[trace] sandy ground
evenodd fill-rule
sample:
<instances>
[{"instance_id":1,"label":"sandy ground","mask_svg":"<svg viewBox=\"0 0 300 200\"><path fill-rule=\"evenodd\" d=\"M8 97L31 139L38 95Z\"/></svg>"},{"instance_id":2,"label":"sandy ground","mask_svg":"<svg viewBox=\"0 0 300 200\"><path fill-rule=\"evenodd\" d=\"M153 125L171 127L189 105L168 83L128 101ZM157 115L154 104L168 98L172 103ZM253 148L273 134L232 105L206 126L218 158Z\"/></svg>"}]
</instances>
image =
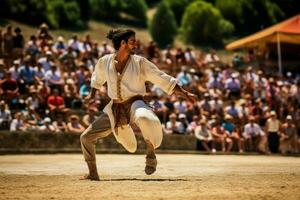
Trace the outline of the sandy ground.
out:
<instances>
[{"instance_id":1,"label":"sandy ground","mask_svg":"<svg viewBox=\"0 0 300 200\"><path fill-rule=\"evenodd\" d=\"M159 166L156 173L150 176L144 175L144 155L108 155L98 155L97 161L102 182L77 180L88 170L80 154L59 154L55 155L14 155L0 156L0 199L100 199L115 200L119 199L142 200L156 200L168 199L172 200L193 199L224 199L228 200L241 199L245 200L250 199L282 199L286 200L295 199L300 200L300 159L293 157L267 156L244 156L222 155L158 155Z\"/></svg>"}]
</instances>

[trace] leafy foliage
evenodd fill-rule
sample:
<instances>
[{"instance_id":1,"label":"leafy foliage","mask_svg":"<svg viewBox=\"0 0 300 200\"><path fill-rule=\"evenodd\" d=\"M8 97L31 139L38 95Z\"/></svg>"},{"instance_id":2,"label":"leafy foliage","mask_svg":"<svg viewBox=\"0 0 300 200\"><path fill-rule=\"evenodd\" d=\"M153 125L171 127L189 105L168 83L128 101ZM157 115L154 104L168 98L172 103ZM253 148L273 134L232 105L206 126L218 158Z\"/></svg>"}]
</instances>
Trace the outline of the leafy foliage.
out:
<instances>
[{"instance_id":1,"label":"leafy foliage","mask_svg":"<svg viewBox=\"0 0 300 200\"><path fill-rule=\"evenodd\" d=\"M161 2L158 7L156 12L151 22L150 27L150 32L152 36L153 39L157 42L160 47L163 47L169 44L173 43L175 37L177 33L177 27L174 15L168 6L165 2Z\"/></svg>"},{"instance_id":2,"label":"leafy foliage","mask_svg":"<svg viewBox=\"0 0 300 200\"><path fill-rule=\"evenodd\" d=\"M185 41L188 43L197 44L195 45L212 44L210 43L218 44L222 43L222 39L226 36L230 35L234 31L234 26L228 21L223 18L219 10L215 8L212 4L202 1L197 1L187 6L186 10L182 19L181 28L181 33Z\"/></svg>"}]
</instances>

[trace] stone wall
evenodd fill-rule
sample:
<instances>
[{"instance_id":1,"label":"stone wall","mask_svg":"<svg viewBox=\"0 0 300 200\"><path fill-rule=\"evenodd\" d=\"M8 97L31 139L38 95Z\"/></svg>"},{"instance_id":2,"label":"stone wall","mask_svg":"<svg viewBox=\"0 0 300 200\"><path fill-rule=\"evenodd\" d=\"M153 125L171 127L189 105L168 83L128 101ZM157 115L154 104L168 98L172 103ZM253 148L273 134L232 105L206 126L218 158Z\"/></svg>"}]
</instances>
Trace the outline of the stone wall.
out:
<instances>
[{"instance_id":1,"label":"stone wall","mask_svg":"<svg viewBox=\"0 0 300 200\"><path fill-rule=\"evenodd\" d=\"M80 151L80 135L73 135L69 133L59 134L48 133L32 132L0 132L0 150L2 153L9 152L21 152L29 150L33 151L55 151L59 152L68 150L78 152ZM160 150L192 151L197 150L197 140L193 136L171 135L164 135L163 141L159 149ZM96 147L98 151L104 151L125 152L125 149L118 143L116 141L112 134L105 138L99 140ZM143 139L141 135L137 135L138 147L138 151L142 151L145 149L145 145Z\"/></svg>"}]
</instances>

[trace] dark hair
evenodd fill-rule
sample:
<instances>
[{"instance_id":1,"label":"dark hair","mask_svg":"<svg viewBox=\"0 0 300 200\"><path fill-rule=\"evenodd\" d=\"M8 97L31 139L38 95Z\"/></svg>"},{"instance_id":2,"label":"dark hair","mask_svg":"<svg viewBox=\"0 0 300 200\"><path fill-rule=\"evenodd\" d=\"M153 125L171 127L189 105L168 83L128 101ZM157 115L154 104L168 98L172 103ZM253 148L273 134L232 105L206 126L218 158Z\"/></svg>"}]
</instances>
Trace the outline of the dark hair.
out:
<instances>
[{"instance_id":1,"label":"dark hair","mask_svg":"<svg viewBox=\"0 0 300 200\"><path fill-rule=\"evenodd\" d=\"M130 37L135 35L135 32L133 30L129 29L117 29L113 30L110 30L108 34L107 33L107 38L111 40L112 40L113 45L115 49L115 50L119 50L121 43L122 39L123 40L127 43Z\"/></svg>"}]
</instances>

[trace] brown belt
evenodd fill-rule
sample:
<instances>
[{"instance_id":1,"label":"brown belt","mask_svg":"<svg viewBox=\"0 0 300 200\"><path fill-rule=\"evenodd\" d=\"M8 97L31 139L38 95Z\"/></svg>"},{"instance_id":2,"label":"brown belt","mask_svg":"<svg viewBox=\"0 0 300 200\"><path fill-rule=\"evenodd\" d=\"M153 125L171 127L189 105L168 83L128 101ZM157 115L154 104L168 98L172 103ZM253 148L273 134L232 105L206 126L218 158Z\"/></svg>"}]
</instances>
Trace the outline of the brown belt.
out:
<instances>
[{"instance_id":1,"label":"brown belt","mask_svg":"<svg viewBox=\"0 0 300 200\"><path fill-rule=\"evenodd\" d=\"M132 103L137 100L144 100L143 96L141 95L137 95L135 96L134 96L125 101L121 102L120 102L117 100L113 100L112 109L115 121L115 130L117 133L117 127L118 127L129 124L130 122L130 112Z\"/></svg>"}]
</instances>

